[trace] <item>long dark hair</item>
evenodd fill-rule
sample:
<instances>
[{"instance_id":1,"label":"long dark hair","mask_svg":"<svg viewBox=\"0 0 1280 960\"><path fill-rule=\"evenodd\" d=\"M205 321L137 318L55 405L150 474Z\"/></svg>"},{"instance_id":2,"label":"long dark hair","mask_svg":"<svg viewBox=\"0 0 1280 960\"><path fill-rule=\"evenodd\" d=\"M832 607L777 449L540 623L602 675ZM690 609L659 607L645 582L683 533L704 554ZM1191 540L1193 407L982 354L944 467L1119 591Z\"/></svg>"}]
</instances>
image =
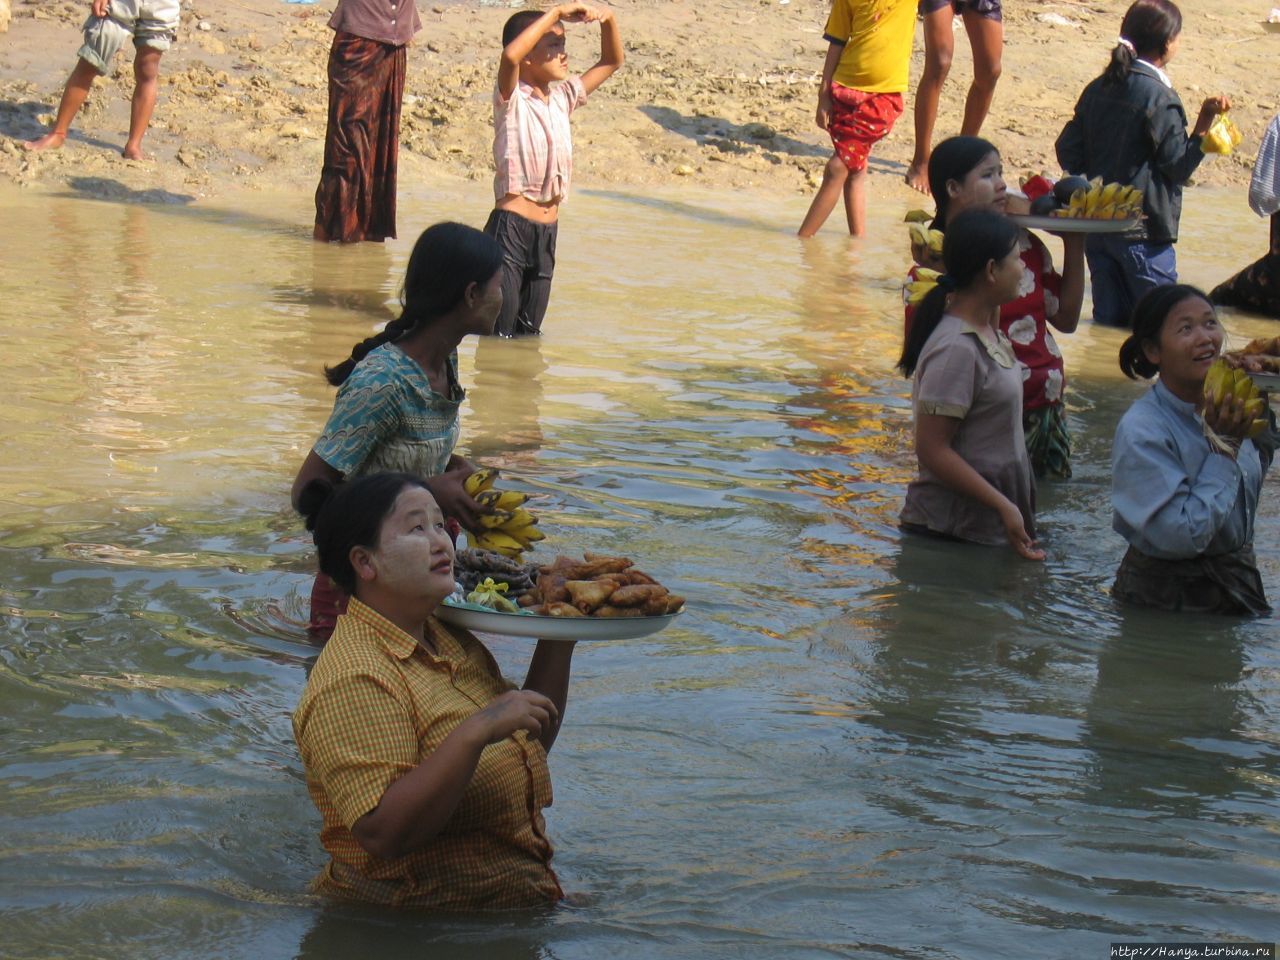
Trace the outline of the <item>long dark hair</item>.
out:
<instances>
[{"instance_id":1,"label":"long dark hair","mask_svg":"<svg viewBox=\"0 0 1280 960\"><path fill-rule=\"evenodd\" d=\"M934 147L928 166L928 177L930 190L936 204L936 212L932 227L936 229L945 230L949 197L946 187L947 182L951 180L961 181L989 155L998 151L995 146L983 138L970 136L955 136L943 140Z\"/></svg>"},{"instance_id":2,"label":"long dark hair","mask_svg":"<svg viewBox=\"0 0 1280 960\"><path fill-rule=\"evenodd\" d=\"M407 473L384 472L371 474L335 486L325 479L312 480L299 495L299 510L303 515L317 547L320 571L328 576L348 594L355 595L356 576L350 560L351 549L358 546L373 549L378 548L382 523L392 511L399 495L408 487L428 488L423 478Z\"/></svg>"},{"instance_id":3,"label":"long dark hair","mask_svg":"<svg viewBox=\"0 0 1280 960\"><path fill-rule=\"evenodd\" d=\"M1174 284L1152 288L1139 301L1133 311L1131 323L1132 334L1122 343L1119 352L1119 363L1121 371L1131 379L1151 379L1159 373L1158 367L1147 358L1143 347L1148 344L1158 344L1164 321L1177 304L1189 298L1199 298L1212 306L1208 296L1197 287L1187 284Z\"/></svg>"},{"instance_id":4,"label":"long dark hair","mask_svg":"<svg viewBox=\"0 0 1280 960\"><path fill-rule=\"evenodd\" d=\"M897 367L907 377L912 376L926 342L937 326L945 312L947 296L953 290L964 290L985 271L988 263L1002 259L1012 251L1018 242L1018 228L1004 215L988 209L972 209L961 212L947 229L943 252L943 258L946 269L945 279L927 294L916 310Z\"/></svg>"},{"instance_id":5,"label":"long dark hair","mask_svg":"<svg viewBox=\"0 0 1280 960\"><path fill-rule=\"evenodd\" d=\"M410 256L400 299L402 309L400 316L388 323L382 332L355 344L349 358L332 367L325 367L325 375L330 384L338 387L348 378L355 367L371 351L386 342L394 342L452 310L461 301L468 286L473 283L483 286L489 282L501 266L503 258L501 248L493 238L472 227L454 222L442 222L427 228L418 239Z\"/></svg>"},{"instance_id":6,"label":"long dark hair","mask_svg":"<svg viewBox=\"0 0 1280 960\"><path fill-rule=\"evenodd\" d=\"M1133 46L1131 50L1124 42L1118 42L1111 52L1111 59L1103 74L1104 82L1111 84L1123 83L1135 59L1152 61L1164 55L1170 43L1180 34L1182 27L1182 16L1178 7L1170 0L1134 0L1123 17L1119 37Z\"/></svg>"}]
</instances>

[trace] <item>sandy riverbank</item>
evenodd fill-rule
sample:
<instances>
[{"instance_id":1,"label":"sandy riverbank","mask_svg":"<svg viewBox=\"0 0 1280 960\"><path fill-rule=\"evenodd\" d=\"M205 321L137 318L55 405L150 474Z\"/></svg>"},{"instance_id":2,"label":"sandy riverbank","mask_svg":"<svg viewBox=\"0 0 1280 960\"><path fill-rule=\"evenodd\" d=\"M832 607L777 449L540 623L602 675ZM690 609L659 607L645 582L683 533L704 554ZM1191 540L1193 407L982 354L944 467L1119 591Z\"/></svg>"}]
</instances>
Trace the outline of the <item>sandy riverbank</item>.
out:
<instances>
[{"instance_id":1,"label":"sandy riverbank","mask_svg":"<svg viewBox=\"0 0 1280 960\"><path fill-rule=\"evenodd\" d=\"M25 185L69 186L90 194L158 199L208 197L239 188L313 189L322 154L326 107L325 61L331 33L325 25L334 0L307 5L271 0L184 0L179 42L162 60L162 93L145 147L154 159L143 163L120 158L133 82L128 50L96 88L63 150L32 156L19 143L38 134L54 110L80 41L79 28L89 5L83 0L14 0L12 24L0 38L0 176ZM619 0L614 4L627 46L628 63L574 119L578 184L643 186L680 180L711 188L810 193L829 150L829 141L813 122L816 87L825 49L821 36L827 0ZM425 26L411 49L402 134L401 181L440 182L451 178L486 179L491 175L489 100L500 30L512 6L492 0L428 0L418 3ZM1103 67L1126 3L1102 1L1015 2L1006 3L1005 71L984 133L1001 147L1009 173L1054 168L1052 143L1082 86ZM1170 72L1191 113L1207 93L1226 92L1237 104L1232 113L1247 139L1237 156L1206 161L1196 179L1207 184L1244 185L1259 135L1280 104L1274 73L1280 34L1265 31L1266 1L1227 0L1212 4L1187 1L1182 46ZM909 112L873 156L873 196L920 206L901 178L914 143ZM956 62L944 94L938 127L940 136L956 130L971 66L962 30L957 32ZM570 27L569 50L575 68L593 63L599 41L594 27ZM918 39L911 74L918 78L923 56Z\"/></svg>"}]
</instances>

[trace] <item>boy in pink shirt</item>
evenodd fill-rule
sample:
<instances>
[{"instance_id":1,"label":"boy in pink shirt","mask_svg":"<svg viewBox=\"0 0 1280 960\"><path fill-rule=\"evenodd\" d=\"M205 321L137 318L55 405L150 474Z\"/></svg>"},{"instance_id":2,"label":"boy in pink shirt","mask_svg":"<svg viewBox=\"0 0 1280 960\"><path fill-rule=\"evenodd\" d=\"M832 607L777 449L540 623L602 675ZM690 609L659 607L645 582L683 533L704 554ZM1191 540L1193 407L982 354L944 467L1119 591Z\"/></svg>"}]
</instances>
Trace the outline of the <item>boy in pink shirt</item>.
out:
<instances>
[{"instance_id":1,"label":"boy in pink shirt","mask_svg":"<svg viewBox=\"0 0 1280 960\"><path fill-rule=\"evenodd\" d=\"M565 2L544 12L522 11L509 18L503 30L503 48L494 96L495 207L483 229L503 246L503 305L494 333L509 337L539 333L548 300L554 267L559 205L568 196L573 165L569 115L623 64L624 50L613 12L606 8ZM597 63L581 75L569 76L563 22L601 23L601 54Z\"/></svg>"}]
</instances>

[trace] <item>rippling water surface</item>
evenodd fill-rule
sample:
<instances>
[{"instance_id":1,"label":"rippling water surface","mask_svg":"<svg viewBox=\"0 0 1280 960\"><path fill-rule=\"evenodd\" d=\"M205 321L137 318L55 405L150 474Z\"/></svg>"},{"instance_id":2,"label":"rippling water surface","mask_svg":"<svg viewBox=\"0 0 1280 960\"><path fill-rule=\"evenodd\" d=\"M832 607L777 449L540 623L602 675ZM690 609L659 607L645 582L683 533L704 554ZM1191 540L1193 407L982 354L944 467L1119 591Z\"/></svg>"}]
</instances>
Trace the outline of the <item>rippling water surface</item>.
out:
<instances>
[{"instance_id":1,"label":"rippling water surface","mask_svg":"<svg viewBox=\"0 0 1280 960\"><path fill-rule=\"evenodd\" d=\"M552 311L541 341L465 343L463 451L533 494L553 551L625 551L690 598L679 626L640 642L580 644L566 727L551 760L557 800L547 815L570 904L554 911L484 919L410 916L327 907L305 892L323 857L288 722L314 652L302 634L313 555L287 503L287 486L333 402L318 370L386 320L416 230L444 217L483 221L484 191L417 192L402 199L402 242L343 249L308 242L306 200L252 197L236 205L110 203L5 189L0 321L6 346L0 487L0 913L7 957L343 957L574 958L1103 956L1111 940L1275 940L1280 884L1276 816L1280 779L1280 647L1274 618L1247 622L1121 612L1106 593L1123 545L1109 530L1108 458L1115 421L1140 390L1115 370L1119 333L1089 325L1064 339L1077 476L1040 488L1045 565L1022 564L1004 551L903 540L895 520L912 466L907 385L890 371L900 343L901 204L873 208L874 243L852 244L835 227L807 245L790 236L807 200L581 192L566 211ZM1212 285L1264 250L1265 228L1236 197L1190 196L1179 257L1188 280ZM1273 597L1280 597L1280 522L1271 481L1258 525L1259 564ZM492 647L507 671L522 677L529 645L499 638ZM1239 338L1274 330L1258 319L1228 318Z\"/></svg>"}]
</instances>

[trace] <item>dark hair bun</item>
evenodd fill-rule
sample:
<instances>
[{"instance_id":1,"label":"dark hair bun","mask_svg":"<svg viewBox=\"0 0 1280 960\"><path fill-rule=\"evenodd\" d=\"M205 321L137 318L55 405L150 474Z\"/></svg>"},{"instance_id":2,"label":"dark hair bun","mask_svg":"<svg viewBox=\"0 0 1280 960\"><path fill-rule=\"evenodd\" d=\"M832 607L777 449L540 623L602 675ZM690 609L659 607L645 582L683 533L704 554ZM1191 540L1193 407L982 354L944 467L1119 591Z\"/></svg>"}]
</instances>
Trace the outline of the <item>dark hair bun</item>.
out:
<instances>
[{"instance_id":1,"label":"dark hair bun","mask_svg":"<svg viewBox=\"0 0 1280 960\"><path fill-rule=\"evenodd\" d=\"M315 478L306 484L300 493L298 499L298 512L305 518L305 526L308 531L314 531L318 517L335 492L336 485L326 478Z\"/></svg>"}]
</instances>

